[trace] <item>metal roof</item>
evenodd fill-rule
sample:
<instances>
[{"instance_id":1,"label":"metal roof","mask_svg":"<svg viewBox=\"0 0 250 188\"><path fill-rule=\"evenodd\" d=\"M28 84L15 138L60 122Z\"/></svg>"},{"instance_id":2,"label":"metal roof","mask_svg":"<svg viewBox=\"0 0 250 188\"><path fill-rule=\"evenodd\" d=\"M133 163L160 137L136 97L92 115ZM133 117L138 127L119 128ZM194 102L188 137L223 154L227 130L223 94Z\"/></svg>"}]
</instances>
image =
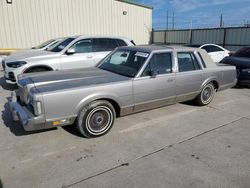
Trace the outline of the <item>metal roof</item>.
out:
<instances>
[{"instance_id":1,"label":"metal roof","mask_svg":"<svg viewBox=\"0 0 250 188\"><path fill-rule=\"evenodd\" d=\"M144 8L153 9L153 7L142 4L129 1L125 0L115 0L118 1L129 4L142 7Z\"/></svg>"}]
</instances>

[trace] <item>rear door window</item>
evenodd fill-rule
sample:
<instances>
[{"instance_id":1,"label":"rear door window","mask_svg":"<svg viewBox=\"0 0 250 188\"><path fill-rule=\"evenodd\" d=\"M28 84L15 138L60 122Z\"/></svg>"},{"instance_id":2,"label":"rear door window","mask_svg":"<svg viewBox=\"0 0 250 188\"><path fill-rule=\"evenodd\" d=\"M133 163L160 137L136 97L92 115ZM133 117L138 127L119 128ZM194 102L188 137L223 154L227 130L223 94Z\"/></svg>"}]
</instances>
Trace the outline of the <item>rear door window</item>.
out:
<instances>
[{"instance_id":1,"label":"rear door window","mask_svg":"<svg viewBox=\"0 0 250 188\"><path fill-rule=\"evenodd\" d=\"M199 70L201 69L200 65L197 60L195 56L192 52L180 52L178 53L177 54L178 60L178 64L179 72L185 72L190 71Z\"/></svg>"},{"instance_id":2,"label":"rear door window","mask_svg":"<svg viewBox=\"0 0 250 188\"><path fill-rule=\"evenodd\" d=\"M127 46L127 45L124 41L120 39L116 39L117 42L119 46Z\"/></svg>"}]
</instances>

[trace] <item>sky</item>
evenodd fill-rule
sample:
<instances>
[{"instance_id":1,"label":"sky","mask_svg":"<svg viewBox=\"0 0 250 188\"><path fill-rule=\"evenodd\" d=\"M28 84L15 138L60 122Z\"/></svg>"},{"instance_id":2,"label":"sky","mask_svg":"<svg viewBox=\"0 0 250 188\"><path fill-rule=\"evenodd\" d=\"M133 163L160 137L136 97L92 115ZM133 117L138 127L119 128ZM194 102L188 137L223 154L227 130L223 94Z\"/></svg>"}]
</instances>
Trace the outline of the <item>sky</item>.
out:
<instances>
[{"instance_id":1,"label":"sky","mask_svg":"<svg viewBox=\"0 0 250 188\"><path fill-rule=\"evenodd\" d=\"M227 27L242 26L245 24L250 23L250 0L134 0L134 2L151 6L153 7L153 29L167 29L167 24L169 29L172 29L173 25L173 11L174 13L174 29L195 28L203 28L220 27L220 18L222 13L223 26ZM168 13L169 17L168 25L167 23L167 11Z\"/></svg>"}]
</instances>

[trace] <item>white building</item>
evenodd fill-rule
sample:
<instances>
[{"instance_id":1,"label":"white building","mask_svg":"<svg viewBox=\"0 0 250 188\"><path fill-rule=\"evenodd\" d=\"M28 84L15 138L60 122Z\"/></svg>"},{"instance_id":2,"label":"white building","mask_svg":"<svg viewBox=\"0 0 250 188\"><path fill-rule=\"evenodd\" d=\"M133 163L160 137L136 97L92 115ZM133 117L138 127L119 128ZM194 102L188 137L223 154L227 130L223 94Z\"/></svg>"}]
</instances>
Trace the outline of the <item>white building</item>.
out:
<instances>
[{"instance_id":1,"label":"white building","mask_svg":"<svg viewBox=\"0 0 250 188\"><path fill-rule=\"evenodd\" d=\"M0 0L0 48L25 48L33 46L52 38L84 34L116 35L125 36L134 40L136 44L145 44L149 43L152 29L152 8L142 5L128 2L121 0Z\"/></svg>"}]
</instances>

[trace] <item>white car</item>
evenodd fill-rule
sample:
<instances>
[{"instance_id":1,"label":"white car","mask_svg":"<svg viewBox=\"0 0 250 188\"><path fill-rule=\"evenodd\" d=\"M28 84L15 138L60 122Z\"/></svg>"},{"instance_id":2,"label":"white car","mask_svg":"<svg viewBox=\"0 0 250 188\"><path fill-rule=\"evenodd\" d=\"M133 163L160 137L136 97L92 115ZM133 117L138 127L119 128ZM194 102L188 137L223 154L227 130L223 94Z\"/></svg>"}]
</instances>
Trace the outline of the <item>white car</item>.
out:
<instances>
[{"instance_id":1,"label":"white car","mask_svg":"<svg viewBox=\"0 0 250 188\"><path fill-rule=\"evenodd\" d=\"M205 44L199 47L200 48L206 50L208 54L209 54L213 61L217 63L221 61L224 57L229 56L230 51L218 45L214 44Z\"/></svg>"},{"instance_id":2,"label":"white car","mask_svg":"<svg viewBox=\"0 0 250 188\"><path fill-rule=\"evenodd\" d=\"M36 49L45 50L52 46L53 45L54 45L59 42L63 40L65 38L58 38L54 39L51 39L47 41L46 41L41 44L37 46L32 47L31 49Z\"/></svg>"},{"instance_id":3,"label":"white car","mask_svg":"<svg viewBox=\"0 0 250 188\"><path fill-rule=\"evenodd\" d=\"M23 54L37 50L45 50L54 45L63 40L63 38L57 38L55 39L51 39L42 43L43 44L39 44L38 46L33 47L29 49L18 50L11 53L10 55L15 56L19 56Z\"/></svg>"},{"instance_id":4,"label":"white car","mask_svg":"<svg viewBox=\"0 0 250 188\"><path fill-rule=\"evenodd\" d=\"M9 56L5 58L2 63L5 72L4 76L7 83L15 84L18 78L18 75L26 73L57 70L73 69L89 67L93 66L97 63L114 49L119 46L133 46L135 43L131 40L124 37L104 36L74 36L67 38L45 50L41 50L29 51L28 52Z\"/></svg>"}]
</instances>

